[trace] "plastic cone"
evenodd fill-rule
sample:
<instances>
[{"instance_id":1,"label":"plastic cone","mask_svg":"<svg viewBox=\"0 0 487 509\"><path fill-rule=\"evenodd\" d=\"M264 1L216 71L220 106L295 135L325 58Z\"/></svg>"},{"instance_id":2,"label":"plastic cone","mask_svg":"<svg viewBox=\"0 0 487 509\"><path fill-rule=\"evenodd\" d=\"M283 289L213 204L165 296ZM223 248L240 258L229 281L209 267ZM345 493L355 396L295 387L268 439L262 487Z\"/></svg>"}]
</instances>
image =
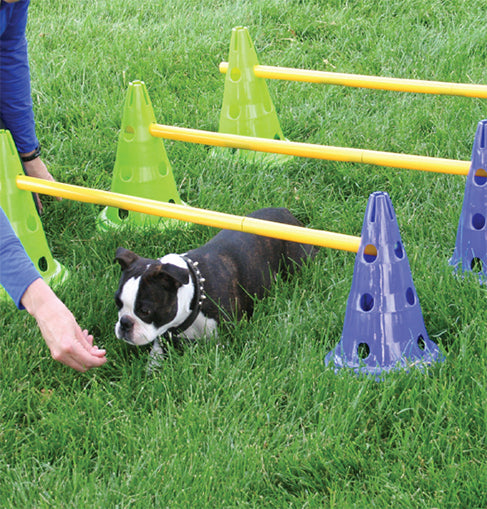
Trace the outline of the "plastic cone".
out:
<instances>
[{"instance_id":1,"label":"plastic cone","mask_svg":"<svg viewBox=\"0 0 487 509\"><path fill-rule=\"evenodd\" d=\"M68 276L68 270L52 257L31 192L19 190L16 185L16 176L24 174L17 150L10 132L6 130L0 130L0 204L9 220L13 229L23 245L28 255L46 282L51 286L55 286L63 282ZM2 300L7 297L7 293L2 289L0 296Z\"/></svg>"},{"instance_id":2,"label":"plastic cone","mask_svg":"<svg viewBox=\"0 0 487 509\"><path fill-rule=\"evenodd\" d=\"M265 79L256 77L253 70L259 62L247 28L243 27L236 27L232 31L228 63L228 69L226 73L223 102L220 117L219 132L247 136L285 140L273 103L271 99ZM256 152L245 150L239 150L239 156L252 160L256 158L260 160L279 161L288 160L291 156ZM228 153L229 149L217 149L213 152L220 154Z\"/></svg>"},{"instance_id":3,"label":"plastic cone","mask_svg":"<svg viewBox=\"0 0 487 509\"><path fill-rule=\"evenodd\" d=\"M156 121L150 99L144 81L135 81L130 83L125 103L121 129L118 143L111 188L112 192L173 203L181 204L176 185L162 139L151 136L149 129L150 124ZM100 230L105 231L129 224L137 226L152 226L156 225L165 227L169 224L175 224L174 220L161 218L147 214L107 207L99 215L97 225Z\"/></svg>"},{"instance_id":4,"label":"plastic cone","mask_svg":"<svg viewBox=\"0 0 487 509\"><path fill-rule=\"evenodd\" d=\"M479 273L480 282L485 282L487 278L487 230L486 225L487 203L487 119L478 123L472 150L471 166L466 181L464 197L457 233L455 249L449 263L455 267L455 271Z\"/></svg>"},{"instance_id":5,"label":"plastic cone","mask_svg":"<svg viewBox=\"0 0 487 509\"><path fill-rule=\"evenodd\" d=\"M336 348L326 355L325 365L334 364L336 370L343 368L351 368L357 373L375 375L378 379L385 372L395 369L426 365L444 359L436 344L430 340L426 331L418 298L413 282L407 257L400 235L393 206L387 193L378 192L372 194L369 199L363 224L361 244L356 258L351 289L348 300L342 336Z\"/></svg>"}]
</instances>

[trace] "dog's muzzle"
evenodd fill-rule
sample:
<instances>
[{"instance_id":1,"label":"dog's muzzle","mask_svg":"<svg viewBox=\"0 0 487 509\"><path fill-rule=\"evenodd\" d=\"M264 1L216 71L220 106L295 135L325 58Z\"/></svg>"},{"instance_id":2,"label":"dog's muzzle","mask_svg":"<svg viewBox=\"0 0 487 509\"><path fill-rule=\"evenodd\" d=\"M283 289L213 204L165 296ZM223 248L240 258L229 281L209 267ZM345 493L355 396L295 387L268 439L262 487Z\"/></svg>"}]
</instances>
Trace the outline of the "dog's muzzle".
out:
<instances>
[{"instance_id":1,"label":"dog's muzzle","mask_svg":"<svg viewBox=\"0 0 487 509\"><path fill-rule=\"evenodd\" d=\"M134 322L131 318L124 314L119 320L116 332L119 339L124 340L129 343L133 343L133 336Z\"/></svg>"}]
</instances>

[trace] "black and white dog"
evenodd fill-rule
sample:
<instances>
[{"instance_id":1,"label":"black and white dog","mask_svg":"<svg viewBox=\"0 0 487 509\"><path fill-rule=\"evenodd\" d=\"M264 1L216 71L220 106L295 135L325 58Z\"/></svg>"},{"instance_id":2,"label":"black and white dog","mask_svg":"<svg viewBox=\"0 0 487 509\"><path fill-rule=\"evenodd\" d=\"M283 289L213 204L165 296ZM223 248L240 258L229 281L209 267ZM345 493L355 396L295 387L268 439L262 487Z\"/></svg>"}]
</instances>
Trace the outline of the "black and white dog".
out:
<instances>
[{"instance_id":1,"label":"black and white dog","mask_svg":"<svg viewBox=\"0 0 487 509\"><path fill-rule=\"evenodd\" d=\"M192 340L215 334L218 323L222 320L238 319L252 314L255 298L262 298L279 271L284 275L293 273L309 256L313 256L316 250L313 246L234 231L222 230L203 246L183 254L169 254L157 260L144 258L124 248L117 248L116 259L123 269L115 300L119 311L115 331L117 337L133 345L143 345L154 342L150 357L157 358L164 350L157 339L162 336L173 336ZM265 208L252 213L249 217L299 226L303 226L286 208Z\"/></svg>"}]
</instances>

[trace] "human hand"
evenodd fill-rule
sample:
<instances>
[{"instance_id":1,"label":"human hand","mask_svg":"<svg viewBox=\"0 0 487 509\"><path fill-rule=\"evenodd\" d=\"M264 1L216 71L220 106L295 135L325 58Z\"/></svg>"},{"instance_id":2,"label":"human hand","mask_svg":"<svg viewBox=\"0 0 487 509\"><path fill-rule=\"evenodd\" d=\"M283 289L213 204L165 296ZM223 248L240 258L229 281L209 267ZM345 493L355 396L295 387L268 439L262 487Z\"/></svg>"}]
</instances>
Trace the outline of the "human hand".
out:
<instances>
[{"instance_id":1,"label":"human hand","mask_svg":"<svg viewBox=\"0 0 487 509\"><path fill-rule=\"evenodd\" d=\"M80 372L84 372L91 368L103 365L106 361L106 351L93 345L93 336L86 330L81 330L72 313L40 277L28 287L21 300L27 311L34 317L54 359Z\"/></svg>"},{"instance_id":2,"label":"human hand","mask_svg":"<svg viewBox=\"0 0 487 509\"><path fill-rule=\"evenodd\" d=\"M36 157L34 160L28 161L22 163L25 171L28 176L33 177L39 178L54 182L55 180L48 170L45 164L40 157ZM42 203L37 193L34 193L34 198L36 201L39 213L42 213L43 209ZM57 200L61 200L61 198L57 198ZM23 155L29 155L27 154L20 154Z\"/></svg>"}]
</instances>

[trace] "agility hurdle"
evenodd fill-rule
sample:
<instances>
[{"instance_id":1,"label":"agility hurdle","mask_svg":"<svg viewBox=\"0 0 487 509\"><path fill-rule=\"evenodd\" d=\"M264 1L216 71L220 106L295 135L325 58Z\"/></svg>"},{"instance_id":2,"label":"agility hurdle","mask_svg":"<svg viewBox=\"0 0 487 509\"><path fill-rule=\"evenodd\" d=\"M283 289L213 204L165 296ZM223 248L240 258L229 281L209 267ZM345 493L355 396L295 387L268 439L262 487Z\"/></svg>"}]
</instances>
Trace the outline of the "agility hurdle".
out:
<instances>
[{"instance_id":1,"label":"agility hurdle","mask_svg":"<svg viewBox=\"0 0 487 509\"><path fill-rule=\"evenodd\" d=\"M152 136L193 143L279 154L319 159L370 164L398 168L466 176L470 167L470 161L465 161L385 152L351 148L337 147L254 137L192 129L158 124L150 124L149 131Z\"/></svg>"},{"instance_id":2,"label":"agility hurdle","mask_svg":"<svg viewBox=\"0 0 487 509\"><path fill-rule=\"evenodd\" d=\"M352 252L358 252L361 238L345 234L316 230L280 223L224 213L177 204L162 202L144 198L88 188L19 175L16 179L16 184L19 189L77 201L127 210L214 227L232 230L296 242ZM374 250L371 246L367 252L374 255Z\"/></svg>"},{"instance_id":3,"label":"agility hurdle","mask_svg":"<svg viewBox=\"0 0 487 509\"><path fill-rule=\"evenodd\" d=\"M15 178L18 189L56 196L83 202L114 207L124 207L131 210L187 221L280 239L333 248L357 253L351 290L347 304L344 327L340 343L325 357L325 364L334 366L335 370L347 367L357 372L372 375L379 379L387 371L415 366L423 367L445 359L436 344L429 339L424 323L419 302L413 282L407 257L403 247L392 203L386 193L374 193L370 196L360 237L315 230L241 216L237 216L176 204L172 204L55 182L20 175ZM388 274L387 279L398 283L393 285L383 285L384 273ZM362 353L366 346L366 356Z\"/></svg>"},{"instance_id":4,"label":"agility hurdle","mask_svg":"<svg viewBox=\"0 0 487 509\"><path fill-rule=\"evenodd\" d=\"M407 79L330 72L263 65L258 64L253 67L254 75L259 78L320 84L329 84L360 88L415 93L458 96L476 98L487 98L487 85L477 84L467 84L448 82ZM228 62L220 62L219 69L222 74L226 74L229 66Z\"/></svg>"},{"instance_id":5,"label":"agility hurdle","mask_svg":"<svg viewBox=\"0 0 487 509\"><path fill-rule=\"evenodd\" d=\"M225 83L218 131L222 133L257 137L274 140L285 140L274 105L269 92L265 78L282 79L320 83L332 83L338 85L435 94L445 94L487 98L487 85L476 85L416 80L404 80L393 78L383 78L371 76L351 75L266 66L261 66L247 28L235 26L232 30L228 61L220 63L220 71L225 73ZM242 157L249 157L250 152L240 151ZM352 160L362 162L359 157Z\"/></svg>"}]
</instances>

